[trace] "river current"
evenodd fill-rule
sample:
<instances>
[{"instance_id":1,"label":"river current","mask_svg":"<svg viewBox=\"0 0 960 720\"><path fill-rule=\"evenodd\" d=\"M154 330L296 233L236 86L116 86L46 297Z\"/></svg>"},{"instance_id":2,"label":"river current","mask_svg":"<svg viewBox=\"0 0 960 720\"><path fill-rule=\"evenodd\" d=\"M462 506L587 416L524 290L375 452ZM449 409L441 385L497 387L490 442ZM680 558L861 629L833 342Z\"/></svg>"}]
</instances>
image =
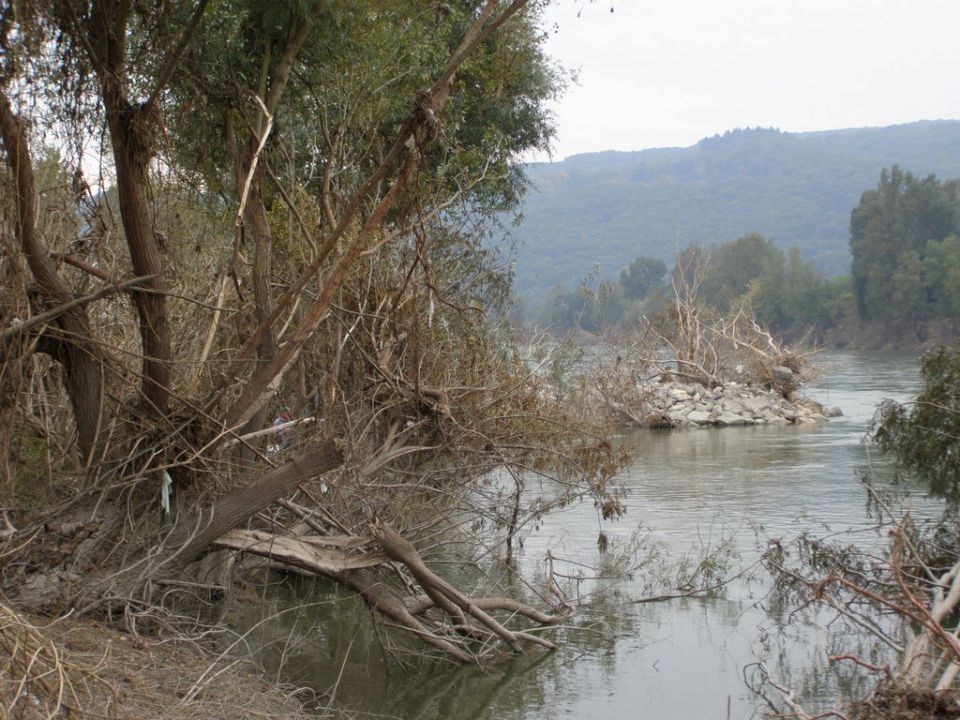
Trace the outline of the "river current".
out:
<instances>
[{"instance_id":1,"label":"river current","mask_svg":"<svg viewBox=\"0 0 960 720\"><path fill-rule=\"evenodd\" d=\"M337 692L332 701L363 717L392 717L405 719L484 718L535 720L550 718L716 718L720 720L761 717L761 704L744 682L745 668L759 661L814 707L826 707L855 681L825 661L840 641L825 620L782 627L769 595L770 579L756 563L768 542L788 543L802 532L881 544L867 511L867 493L857 476L868 469L880 483L890 482L890 465L863 441L877 404L885 398L906 400L919 386L916 355L836 352L816 356L825 372L801 393L845 413L819 425L733 427L676 431L635 431L622 437L636 458L618 479L626 490L627 515L619 521L601 521L589 501L547 516L525 539L519 566L533 583L543 581L548 553L568 592L581 598L580 610L570 627L559 630L560 650L545 656L535 652L483 670L425 663L405 673L384 658L383 645L354 599L334 590L313 599L318 610L286 615L261 627L263 653L281 679ZM721 575L754 568L709 597L636 604L630 600L667 589L671 578L690 570L712 550ZM936 514L940 504L918 491L904 501L919 514ZM610 549L602 556L596 546L600 531L610 539ZM633 559L641 563L623 581L604 580L630 570Z\"/></svg>"}]
</instances>

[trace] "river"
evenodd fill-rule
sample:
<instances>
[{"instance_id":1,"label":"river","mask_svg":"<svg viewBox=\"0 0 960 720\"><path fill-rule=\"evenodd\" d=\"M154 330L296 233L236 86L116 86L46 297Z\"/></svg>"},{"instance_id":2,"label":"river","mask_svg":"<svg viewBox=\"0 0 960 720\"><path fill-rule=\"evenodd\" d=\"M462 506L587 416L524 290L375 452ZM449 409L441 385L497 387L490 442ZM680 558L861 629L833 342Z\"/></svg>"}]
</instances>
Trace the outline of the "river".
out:
<instances>
[{"instance_id":1,"label":"river","mask_svg":"<svg viewBox=\"0 0 960 720\"><path fill-rule=\"evenodd\" d=\"M310 597L316 608L265 623L260 641L266 657L282 679L324 689L336 686L335 702L365 716L431 720L451 717L537 720L549 718L689 718L746 719L760 716L759 701L744 683L744 668L759 660L814 707L825 707L856 679L826 664L826 655L848 639L830 627L800 623L782 628L769 597L770 579L755 561L772 539L786 545L801 532L847 536L868 543L882 543L866 510L866 492L857 477L869 465L881 484L889 482L890 464L869 451L862 439L875 407L883 398L907 399L919 385L915 355L875 353L824 353L816 358L826 371L802 393L826 405L840 407L845 414L821 425L645 431L627 433L622 441L634 450L635 461L618 479L626 488L627 517L615 522L601 521L589 501L550 515L525 540L520 566L532 582L542 581L547 553L555 558L554 569L568 577L567 592L581 594L582 604L572 626L559 631L561 650L545 656L535 652L483 670L425 663L405 673L384 659L381 643L355 599L333 590ZM654 582L676 574L684 562L694 568L706 551L722 547L720 574L735 574L738 568L755 568L710 597L637 604L628 601L665 588ZM919 513L936 514L939 504L919 491L905 500ZM612 576L629 567L631 550L642 563L623 581L596 579L597 566ZM601 557L596 540L601 530L611 539L611 549Z\"/></svg>"}]
</instances>

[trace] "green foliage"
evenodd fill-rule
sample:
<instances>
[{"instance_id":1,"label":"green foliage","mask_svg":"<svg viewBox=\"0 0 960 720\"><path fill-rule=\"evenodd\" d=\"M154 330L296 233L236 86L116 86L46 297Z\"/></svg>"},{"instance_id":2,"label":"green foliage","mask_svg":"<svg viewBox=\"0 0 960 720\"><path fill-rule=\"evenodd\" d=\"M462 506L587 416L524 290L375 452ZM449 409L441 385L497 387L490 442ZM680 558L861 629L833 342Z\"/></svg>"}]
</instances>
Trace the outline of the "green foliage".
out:
<instances>
[{"instance_id":1,"label":"green foliage","mask_svg":"<svg viewBox=\"0 0 960 720\"><path fill-rule=\"evenodd\" d=\"M852 305L849 276L827 278L808 261L802 258L797 248L791 248L785 257L781 252L777 258L772 258L762 274L751 284L750 301L757 318L763 325L778 332L795 334L808 329L824 330L834 326L849 310Z\"/></svg>"},{"instance_id":2,"label":"green foliage","mask_svg":"<svg viewBox=\"0 0 960 720\"><path fill-rule=\"evenodd\" d=\"M934 316L949 317L960 315L960 236L952 235L940 241L931 240L926 245L922 271Z\"/></svg>"},{"instance_id":3,"label":"green foliage","mask_svg":"<svg viewBox=\"0 0 960 720\"><path fill-rule=\"evenodd\" d=\"M940 293L952 294L948 279L958 257L954 243L944 241L960 232L960 184L956 181L940 182L932 175L921 179L895 166L883 170L876 189L865 192L851 215L850 245L853 258L852 271L854 291L860 316L865 319L902 320L914 323L933 317L952 314L951 302L941 300Z\"/></svg>"},{"instance_id":4,"label":"green foliage","mask_svg":"<svg viewBox=\"0 0 960 720\"><path fill-rule=\"evenodd\" d=\"M750 233L732 241L724 243L712 249L709 258L708 270L700 290L700 300L720 310L725 310L746 293L754 281L764 275L776 272L776 268L783 265L783 254L772 241L756 233Z\"/></svg>"},{"instance_id":5,"label":"green foliage","mask_svg":"<svg viewBox=\"0 0 960 720\"><path fill-rule=\"evenodd\" d=\"M771 241L755 232L708 249L692 243L681 251L671 272L676 282L679 267L686 272L685 285L698 288L696 300L701 307L717 313L726 313L745 303L764 327L780 334L795 336L812 329L822 331L832 327L852 310L853 300L849 275L829 279L793 247L785 254ZM573 291L559 285L549 292L540 314L540 322L561 330L577 326L594 332L603 327L632 320L637 314L656 315L664 303L664 263L654 258L638 257L621 272L619 289L600 283L594 291L586 284ZM960 251L960 243L949 243L941 249L945 253Z\"/></svg>"},{"instance_id":6,"label":"green foliage","mask_svg":"<svg viewBox=\"0 0 960 720\"><path fill-rule=\"evenodd\" d=\"M633 300L642 299L653 293L664 290L667 268L663 260L656 258L641 256L632 261L620 274L620 285L626 298Z\"/></svg>"},{"instance_id":7,"label":"green foliage","mask_svg":"<svg viewBox=\"0 0 960 720\"><path fill-rule=\"evenodd\" d=\"M960 352L942 347L925 355L921 361L922 390L912 403L903 404L887 401L880 408L874 420L872 433L874 439L883 450L894 454L902 466L930 485L933 492L953 498L960 498Z\"/></svg>"},{"instance_id":8,"label":"green foliage","mask_svg":"<svg viewBox=\"0 0 960 720\"><path fill-rule=\"evenodd\" d=\"M620 287L609 283L602 282L593 287L585 282L573 290L560 286L550 290L538 318L539 323L549 327L556 332L562 332L575 328L595 333L616 325L622 320L627 306Z\"/></svg>"},{"instance_id":9,"label":"green foliage","mask_svg":"<svg viewBox=\"0 0 960 720\"><path fill-rule=\"evenodd\" d=\"M233 195L235 154L250 129L262 129L259 99L268 98L292 38L313 13L308 38L298 52L278 107L274 110L271 137L264 154L275 174L288 183L292 169L307 193L325 192L325 177L335 198L344 196L378 164L410 109L412 99L442 71L452 50L474 17L471 3L366 0L313 3L261 3L239 0L212 6L205 21L207 38L188 58L189 70L174 78L168 113L177 161L185 171L196 173L210 188ZM461 192L460 207L486 218L514 208L526 185L516 159L523 152L546 149L553 134L552 119L544 104L557 96L564 84L564 75L544 53L533 10L490 36L470 57L455 77L451 102L445 110L441 135L427 153L432 171L419 177L425 192ZM326 177L324 170L329 164L337 168Z\"/></svg>"}]
</instances>

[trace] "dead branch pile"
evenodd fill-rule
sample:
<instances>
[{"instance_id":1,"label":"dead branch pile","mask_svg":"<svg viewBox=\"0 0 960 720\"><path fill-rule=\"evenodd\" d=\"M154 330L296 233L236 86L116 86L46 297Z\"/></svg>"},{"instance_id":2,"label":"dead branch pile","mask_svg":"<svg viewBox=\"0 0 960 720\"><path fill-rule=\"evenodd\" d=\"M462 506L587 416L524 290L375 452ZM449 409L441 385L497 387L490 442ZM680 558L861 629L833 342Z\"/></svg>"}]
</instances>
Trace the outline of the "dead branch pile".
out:
<instances>
[{"instance_id":1,"label":"dead branch pile","mask_svg":"<svg viewBox=\"0 0 960 720\"><path fill-rule=\"evenodd\" d=\"M879 509L891 539L886 553L881 557L852 546L841 546L804 536L798 541L796 558L791 565L789 552L775 542L763 560L775 577L780 598L804 608L811 605L829 609L834 615L836 623L846 624L855 634L869 638L880 659L851 652L830 656L831 663L848 663L879 678L871 695L850 705L850 714L857 718L959 717L958 693L960 670L960 643L956 619L960 604L960 562L956 547L956 518L949 513L934 527L919 528L908 514L896 519L883 498L870 487L872 503ZM757 688L771 687L798 718L806 716L792 693L766 676Z\"/></svg>"},{"instance_id":2,"label":"dead branch pile","mask_svg":"<svg viewBox=\"0 0 960 720\"><path fill-rule=\"evenodd\" d=\"M634 360L659 373L660 377L675 376L682 381L712 388L729 381L746 382L774 390L786 399L814 374L808 364L810 351L802 340L788 345L778 340L756 320L746 300L722 315L702 306L698 299L699 291L706 275L709 259L707 255L678 253L672 280L673 302L660 318L641 318L641 340L632 344L643 352L632 352Z\"/></svg>"},{"instance_id":3,"label":"dead branch pile","mask_svg":"<svg viewBox=\"0 0 960 720\"><path fill-rule=\"evenodd\" d=\"M4 664L0 671L0 695L3 699L0 708L2 717L55 717L68 708L78 710L82 707L72 681L75 669L66 666L60 649L52 642L43 637L40 630L6 605L0 603L0 660Z\"/></svg>"},{"instance_id":4,"label":"dead branch pile","mask_svg":"<svg viewBox=\"0 0 960 720\"><path fill-rule=\"evenodd\" d=\"M880 686L872 696L864 700L852 703L848 717L852 720L937 720L960 717L960 692L953 690L939 691L926 688L913 688L890 683Z\"/></svg>"}]
</instances>

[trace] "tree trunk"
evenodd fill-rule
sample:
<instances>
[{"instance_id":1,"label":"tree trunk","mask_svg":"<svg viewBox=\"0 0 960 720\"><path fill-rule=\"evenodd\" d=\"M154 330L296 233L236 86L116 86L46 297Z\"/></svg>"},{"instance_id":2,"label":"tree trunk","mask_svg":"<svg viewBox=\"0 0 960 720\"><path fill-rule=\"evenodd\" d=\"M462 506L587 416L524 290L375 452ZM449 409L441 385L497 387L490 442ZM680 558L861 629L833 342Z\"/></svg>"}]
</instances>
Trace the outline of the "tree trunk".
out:
<instances>
[{"instance_id":1,"label":"tree trunk","mask_svg":"<svg viewBox=\"0 0 960 720\"><path fill-rule=\"evenodd\" d=\"M142 352L141 392L145 411L154 416L164 416L168 409L172 376L171 336L164 289L162 256L151 220L148 204L148 168L152 153L151 136L159 124L155 106L151 102L145 107L132 103L128 97L126 59L128 24L132 4L113 0L95 0L89 17L81 27L73 8L66 4L57 8L63 24L87 50L91 64L98 78L113 150L121 217L134 271L137 276L152 276L142 287L131 292L138 313Z\"/></svg>"},{"instance_id":2,"label":"tree trunk","mask_svg":"<svg viewBox=\"0 0 960 720\"><path fill-rule=\"evenodd\" d=\"M145 408L153 415L162 416L167 413L172 379L172 355L170 330L164 291L162 256L150 217L147 201L149 151L144 128L147 118L125 99L118 82L112 80L104 84L104 101L115 159L120 210L134 272L139 276L153 276L141 289L133 290L132 295L138 314L143 355L141 384Z\"/></svg>"},{"instance_id":3,"label":"tree trunk","mask_svg":"<svg viewBox=\"0 0 960 720\"><path fill-rule=\"evenodd\" d=\"M64 366L67 389L77 428L79 445L85 464L97 463L103 449L100 436L107 423L104 417L103 396L104 386L102 358L93 336L88 316L83 306L72 308L53 320L45 334L52 342L56 359ZM35 221L36 196L32 161L23 124L14 113L6 95L0 93L0 132L11 172L15 180L17 209L16 232L23 253L45 302L51 305L63 305L74 299L73 293L56 271L50 260L50 253L37 232Z\"/></svg>"},{"instance_id":4,"label":"tree trunk","mask_svg":"<svg viewBox=\"0 0 960 720\"><path fill-rule=\"evenodd\" d=\"M272 272L272 241L267 213L263 196L263 165L258 162L254 168L254 161L260 139L251 136L240 157L237 172L237 188L240 195L246 176L252 172L243 214L244 227L252 237L254 247L252 280L255 305L255 314L257 325L263 325L274 311L271 288ZM257 347L258 366L264 366L275 357L277 350L276 329L270 325L263 334ZM270 415L269 406L262 406L245 426L244 432L254 432L265 427Z\"/></svg>"},{"instance_id":5,"label":"tree trunk","mask_svg":"<svg viewBox=\"0 0 960 720\"><path fill-rule=\"evenodd\" d=\"M290 493L310 478L330 471L341 465L344 459L333 440L321 443L282 465L269 470L247 484L224 495L210 506L181 519L165 544L169 551L163 563L164 570L186 566L204 552L213 541L286 494Z\"/></svg>"}]
</instances>

